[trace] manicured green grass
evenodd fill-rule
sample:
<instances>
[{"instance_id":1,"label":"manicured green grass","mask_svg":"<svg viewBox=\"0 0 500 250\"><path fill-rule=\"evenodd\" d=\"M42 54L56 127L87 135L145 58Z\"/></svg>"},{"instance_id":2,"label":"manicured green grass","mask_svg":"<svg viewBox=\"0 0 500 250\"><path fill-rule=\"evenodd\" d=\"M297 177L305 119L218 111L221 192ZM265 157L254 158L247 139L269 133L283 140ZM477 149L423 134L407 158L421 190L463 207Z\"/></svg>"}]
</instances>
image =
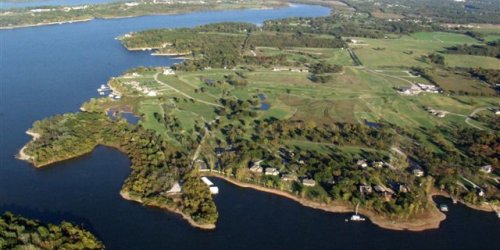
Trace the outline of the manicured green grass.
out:
<instances>
[{"instance_id":1,"label":"manicured green grass","mask_svg":"<svg viewBox=\"0 0 500 250\"><path fill-rule=\"evenodd\" d=\"M164 112L162 107L160 103L156 100L145 100L140 103L139 112L143 117L143 119L141 119L140 123L144 128L151 129L161 134L166 134L166 129L164 125L164 124L158 122L153 115L155 112L163 116Z\"/></svg>"},{"instance_id":2,"label":"manicured green grass","mask_svg":"<svg viewBox=\"0 0 500 250\"><path fill-rule=\"evenodd\" d=\"M476 44L480 42L468 36L453 33L435 32L422 32L413 34L410 36L403 36L399 38L391 39L378 39L356 38L367 45L351 45L351 46L364 65L370 67L408 67L415 66L428 67L429 65L419 60L421 56L425 56L436 51L441 51L448 47L458 44ZM481 63L489 68L494 67L494 61L488 60L489 61ZM472 65L478 65L480 62L473 62Z\"/></svg>"},{"instance_id":3,"label":"manicured green grass","mask_svg":"<svg viewBox=\"0 0 500 250\"><path fill-rule=\"evenodd\" d=\"M492 57L478 56L468 55L464 55L447 54L445 57L445 62L447 66L454 67L470 67L474 68L479 67L489 69L495 69L500 70L500 60L496 58Z\"/></svg>"}]
</instances>

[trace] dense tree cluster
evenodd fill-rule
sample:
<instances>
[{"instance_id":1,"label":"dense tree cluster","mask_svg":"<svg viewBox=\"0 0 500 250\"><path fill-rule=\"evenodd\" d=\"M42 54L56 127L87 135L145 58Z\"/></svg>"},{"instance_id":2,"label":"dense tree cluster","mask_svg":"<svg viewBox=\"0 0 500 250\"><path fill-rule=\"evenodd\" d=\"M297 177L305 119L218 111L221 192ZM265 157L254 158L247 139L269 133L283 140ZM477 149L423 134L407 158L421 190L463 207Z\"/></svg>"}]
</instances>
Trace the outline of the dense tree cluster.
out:
<instances>
[{"instance_id":1,"label":"dense tree cluster","mask_svg":"<svg viewBox=\"0 0 500 250\"><path fill-rule=\"evenodd\" d=\"M462 45L458 45L451 47L447 48L446 52L452 54L463 54L470 55L485 56L494 57L500 59L500 40L496 40L496 41L489 42L485 45L468 45L466 44Z\"/></svg>"},{"instance_id":2,"label":"dense tree cluster","mask_svg":"<svg viewBox=\"0 0 500 250\"><path fill-rule=\"evenodd\" d=\"M191 60L175 66L175 69L188 71L201 70L207 67L213 67L222 68L233 67L242 63L258 65L267 64L285 63L286 57L281 56L271 57L267 57L245 56L245 50L255 50L256 47L276 47L280 48L289 47L346 48L346 43L337 37L321 37L299 32L290 33L284 32L273 32L261 31L254 24L238 23L223 23L218 24L206 25L191 29L161 30L152 30L136 33L131 36L122 39L122 43L129 48L158 48L160 53L184 54L188 53L193 56L195 60Z\"/></svg>"},{"instance_id":3,"label":"dense tree cluster","mask_svg":"<svg viewBox=\"0 0 500 250\"><path fill-rule=\"evenodd\" d=\"M192 204L202 203L206 205L213 201L198 190L191 195L180 200L164 195L170 189L176 181L184 179L190 171L191 161L187 154L195 145L193 141L185 141L183 150L169 146L166 139L153 131L129 124L125 119L112 120L102 113L81 112L61 115L45 119L34 123L32 130L41 136L27 145L26 153L33 156L35 164L42 165L78 156L89 152L98 145L103 145L118 148L129 156L132 163L132 172L125 181L122 190L131 197L142 201L147 204L180 208L196 221L202 223L214 223L217 218L217 212L212 209L193 209L193 205L188 206L183 203L191 199ZM186 192L190 192L189 185L182 189Z\"/></svg>"},{"instance_id":4,"label":"dense tree cluster","mask_svg":"<svg viewBox=\"0 0 500 250\"><path fill-rule=\"evenodd\" d=\"M79 227L67 222L63 222L59 225L47 224L41 223L40 221L29 219L14 215L9 212L5 212L0 218L0 249L44 249L48 250L57 249L80 249L91 250L104 249L104 245L93 235L89 232Z\"/></svg>"}]
</instances>

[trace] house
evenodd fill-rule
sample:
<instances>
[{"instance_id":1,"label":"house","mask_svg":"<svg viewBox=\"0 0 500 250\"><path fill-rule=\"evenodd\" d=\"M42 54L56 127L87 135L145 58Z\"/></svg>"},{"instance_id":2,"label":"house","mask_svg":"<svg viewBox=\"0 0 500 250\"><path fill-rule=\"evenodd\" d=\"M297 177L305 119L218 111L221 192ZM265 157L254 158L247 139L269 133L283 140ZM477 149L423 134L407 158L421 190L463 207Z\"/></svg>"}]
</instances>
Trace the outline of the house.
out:
<instances>
[{"instance_id":1,"label":"house","mask_svg":"<svg viewBox=\"0 0 500 250\"><path fill-rule=\"evenodd\" d=\"M487 165L480 167L480 171L487 174L491 173L493 170L492 166L490 165Z\"/></svg>"},{"instance_id":2,"label":"house","mask_svg":"<svg viewBox=\"0 0 500 250\"><path fill-rule=\"evenodd\" d=\"M181 193L182 189L179 183L180 182L176 182L176 184L175 182L171 189L166 192L168 194L177 194Z\"/></svg>"},{"instance_id":3,"label":"house","mask_svg":"<svg viewBox=\"0 0 500 250\"><path fill-rule=\"evenodd\" d=\"M279 171L275 168L269 167L265 169L265 175L275 176L279 175Z\"/></svg>"},{"instance_id":4,"label":"house","mask_svg":"<svg viewBox=\"0 0 500 250\"><path fill-rule=\"evenodd\" d=\"M261 173L263 172L263 168L260 165L262 161L263 163L263 160L259 160L259 161L254 162L252 166L250 167L250 171L256 173Z\"/></svg>"},{"instance_id":5,"label":"house","mask_svg":"<svg viewBox=\"0 0 500 250\"><path fill-rule=\"evenodd\" d=\"M375 168L382 168L384 166L384 162L380 161L376 161L372 163L372 166Z\"/></svg>"},{"instance_id":6,"label":"house","mask_svg":"<svg viewBox=\"0 0 500 250\"><path fill-rule=\"evenodd\" d=\"M412 171L412 173L415 175L413 176L420 177L424 176L424 172L423 170L418 168L414 168Z\"/></svg>"},{"instance_id":7,"label":"house","mask_svg":"<svg viewBox=\"0 0 500 250\"><path fill-rule=\"evenodd\" d=\"M163 74L166 75L174 75L175 73L175 71L170 68L166 68L165 70L164 68Z\"/></svg>"},{"instance_id":8,"label":"house","mask_svg":"<svg viewBox=\"0 0 500 250\"><path fill-rule=\"evenodd\" d=\"M297 180L297 176L293 174L284 174L281 176L281 180L284 181L295 181Z\"/></svg>"},{"instance_id":9,"label":"house","mask_svg":"<svg viewBox=\"0 0 500 250\"><path fill-rule=\"evenodd\" d=\"M303 185L309 187L314 187L316 185L316 181L315 180L306 178L307 179L303 179L302 182Z\"/></svg>"},{"instance_id":10,"label":"house","mask_svg":"<svg viewBox=\"0 0 500 250\"><path fill-rule=\"evenodd\" d=\"M356 164L358 165L356 166L363 168L367 168L368 166L367 160L363 159L359 160L358 160Z\"/></svg>"},{"instance_id":11,"label":"house","mask_svg":"<svg viewBox=\"0 0 500 250\"><path fill-rule=\"evenodd\" d=\"M414 85L410 86L412 87L403 87L399 88L398 93L402 95L417 95L422 91L418 86Z\"/></svg>"},{"instance_id":12,"label":"house","mask_svg":"<svg viewBox=\"0 0 500 250\"><path fill-rule=\"evenodd\" d=\"M250 171L254 173L261 173L263 172L263 168L261 166L257 165L252 165L254 166L250 167Z\"/></svg>"},{"instance_id":13,"label":"house","mask_svg":"<svg viewBox=\"0 0 500 250\"><path fill-rule=\"evenodd\" d=\"M359 186L359 190L362 195L367 194L371 194L373 191L372 187L370 186L372 185L369 185L363 184Z\"/></svg>"},{"instance_id":14,"label":"house","mask_svg":"<svg viewBox=\"0 0 500 250\"><path fill-rule=\"evenodd\" d=\"M405 185L401 184L396 184L395 186L397 191L400 193L404 193L408 192L408 188Z\"/></svg>"},{"instance_id":15,"label":"house","mask_svg":"<svg viewBox=\"0 0 500 250\"><path fill-rule=\"evenodd\" d=\"M385 193L386 191L384 187L380 185L375 185L373 188L376 192L381 193Z\"/></svg>"}]
</instances>

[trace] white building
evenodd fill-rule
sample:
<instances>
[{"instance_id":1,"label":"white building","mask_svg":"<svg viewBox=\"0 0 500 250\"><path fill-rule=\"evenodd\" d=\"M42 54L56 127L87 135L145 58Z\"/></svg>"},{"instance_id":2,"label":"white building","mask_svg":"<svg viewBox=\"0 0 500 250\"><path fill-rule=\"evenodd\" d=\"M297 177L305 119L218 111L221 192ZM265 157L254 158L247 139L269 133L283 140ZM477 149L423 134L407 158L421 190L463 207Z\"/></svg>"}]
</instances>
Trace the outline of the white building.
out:
<instances>
[{"instance_id":1,"label":"white building","mask_svg":"<svg viewBox=\"0 0 500 250\"><path fill-rule=\"evenodd\" d=\"M269 167L265 169L265 175L275 176L279 175L279 171L275 168L274 168Z\"/></svg>"},{"instance_id":2,"label":"white building","mask_svg":"<svg viewBox=\"0 0 500 250\"><path fill-rule=\"evenodd\" d=\"M306 179L308 178L304 179L303 178L302 183L303 185L309 187L314 187L316 185L316 181L312 179Z\"/></svg>"},{"instance_id":3,"label":"white building","mask_svg":"<svg viewBox=\"0 0 500 250\"><path fill-rule=\"evenodd\" d=\"M170 68L166 68L165 70L164 68L163 74L166 75L175 75L175 71Z\"/></svg>"}]
</instances>

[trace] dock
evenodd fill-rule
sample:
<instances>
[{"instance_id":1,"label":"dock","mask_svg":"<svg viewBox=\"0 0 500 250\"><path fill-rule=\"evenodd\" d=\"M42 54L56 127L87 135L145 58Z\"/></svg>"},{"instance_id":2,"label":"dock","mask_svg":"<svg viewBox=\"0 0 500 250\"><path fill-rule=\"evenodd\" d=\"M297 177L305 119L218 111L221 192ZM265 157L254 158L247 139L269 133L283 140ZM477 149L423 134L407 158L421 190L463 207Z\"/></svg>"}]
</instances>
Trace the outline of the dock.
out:
<instances>
[{"instance_id":1,"label":"dock","mask_svg":"<svg viewBox=\"0 0 500 250\"><path fill-rule=\"evenodd\" d=\"M208 186L211 193L212 194L217 194L219 193L219 189L218 187L214 185L214 183L210 181L207 177L203 176L205 177L201 177L201 180Z\"/></svg>"}]
</instances>

